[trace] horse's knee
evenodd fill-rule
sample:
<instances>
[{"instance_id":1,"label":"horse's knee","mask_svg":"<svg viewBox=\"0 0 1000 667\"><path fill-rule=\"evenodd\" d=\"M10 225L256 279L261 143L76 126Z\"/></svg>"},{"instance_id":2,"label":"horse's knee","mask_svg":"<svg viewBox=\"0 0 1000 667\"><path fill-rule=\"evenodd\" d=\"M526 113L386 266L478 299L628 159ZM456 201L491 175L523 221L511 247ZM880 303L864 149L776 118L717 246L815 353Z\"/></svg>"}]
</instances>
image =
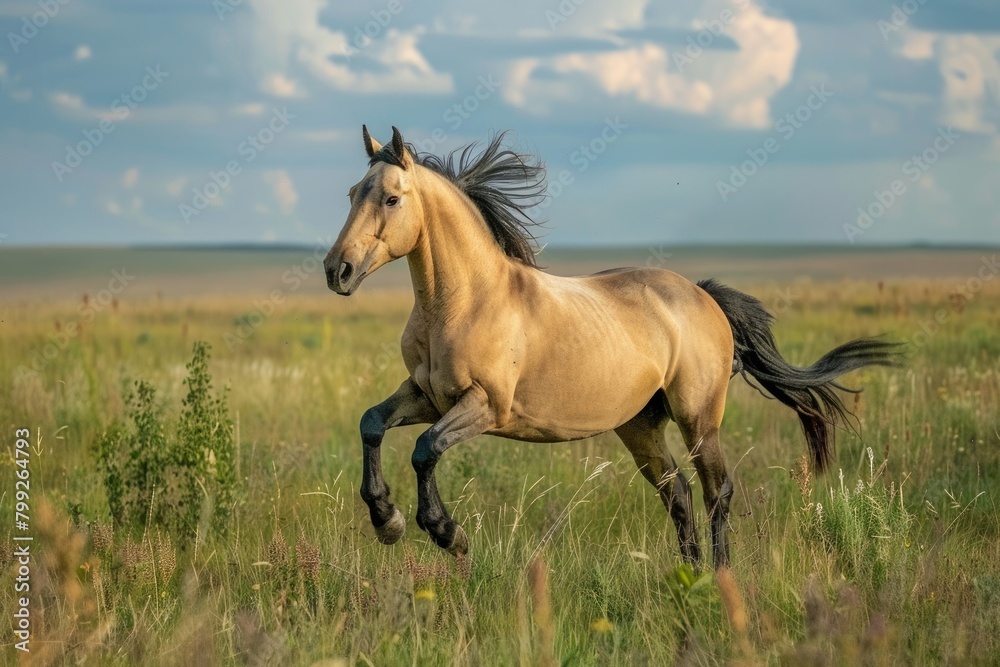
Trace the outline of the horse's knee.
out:
<instances>
[{"instance_id":1,"label":"horse's knee","mask_svg":"<svg viewBox=\"0 0 1000 667\"><path fill-rule=\"evenodd\" d=\"M360 431L363 443L367 446L378 446L380 443L385 431L385 425L383 417L375 406L366 410L362 417L360 424Z\"/></svg>"},{"instance_id":2,"label":"horse's knee","mask_svg":"<svg viewBox=\"0 0 1000 667\"><path fill-rule=\"evenodd\" d=\"M420 474L425 473L433 469L439 459L439 455L435 448L435 437L428 431L418 437L411 459L411 463L416 473Z\"/></svg>"}]
</instances>

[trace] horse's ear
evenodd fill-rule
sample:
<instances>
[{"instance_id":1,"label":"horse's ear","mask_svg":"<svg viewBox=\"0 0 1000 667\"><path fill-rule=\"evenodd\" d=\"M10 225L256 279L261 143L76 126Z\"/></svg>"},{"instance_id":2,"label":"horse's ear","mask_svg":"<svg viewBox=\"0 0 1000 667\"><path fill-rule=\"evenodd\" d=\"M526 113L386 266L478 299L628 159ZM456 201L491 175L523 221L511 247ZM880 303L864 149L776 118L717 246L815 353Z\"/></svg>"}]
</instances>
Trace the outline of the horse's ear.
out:
<instances>
[{"instance_id":1,"label":"horse's ear","mask_svg":"<svg viewBox=\"0 0 1000 667\"><path fill-rule=\"evenodd\" d=\"M394 126L393 127L392 148L402 165L404 169L408 169L413 163L412 157L407 149L400 131Z\"/></svg>"},{"instance_id":2,"label":"horse's ear","mask_svg":"<svg viewBox=\"0 0 1000 667\"><path fill-rule=\"evenodd\" d=\"M382 147L378 142L371 137L367 128L366 125L362 125L364 145L369 158L373 157Z\"/></svg>"}]
</instances>

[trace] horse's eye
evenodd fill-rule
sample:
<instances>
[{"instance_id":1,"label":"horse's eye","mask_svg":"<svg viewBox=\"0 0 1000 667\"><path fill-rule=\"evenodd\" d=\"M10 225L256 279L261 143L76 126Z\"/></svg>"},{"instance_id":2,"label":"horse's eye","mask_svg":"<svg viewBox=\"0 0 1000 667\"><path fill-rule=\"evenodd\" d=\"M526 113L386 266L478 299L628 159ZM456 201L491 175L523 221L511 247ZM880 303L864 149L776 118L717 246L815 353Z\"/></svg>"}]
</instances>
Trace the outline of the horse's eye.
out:
<instances>
[{"instance_id":1,"label":"horse's eye","mask_svg":"<svg viewBox=\"0 0 1000 667\"><path fill-rule=\"evenodd\" d=\"M396 206L400 199L396 196L389 196L386 200L385 205L391 207Z\"/></svg>"}]
</instances>

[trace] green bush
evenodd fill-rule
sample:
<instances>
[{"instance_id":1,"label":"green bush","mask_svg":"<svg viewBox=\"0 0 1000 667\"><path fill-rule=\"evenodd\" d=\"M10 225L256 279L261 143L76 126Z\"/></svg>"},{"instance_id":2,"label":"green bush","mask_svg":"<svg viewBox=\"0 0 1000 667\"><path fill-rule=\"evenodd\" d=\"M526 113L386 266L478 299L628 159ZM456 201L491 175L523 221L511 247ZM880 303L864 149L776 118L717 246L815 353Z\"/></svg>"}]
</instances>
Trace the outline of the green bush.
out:
<instances>
[{"instance_id":1,"label":"green bush","mask_svg":"<svg viewBox=\"0 0 1000 667\"><path fill-rule=\"evenodd\" d=\"M887 484L881 475L883 468L876 471L871 464L868 482L859 478L853 490L845 484L843 471L840 472L839 488L831 488L826 503L810 503L805 509L805 528L809 537L822 545L848 579L868 587L870 591L877 592L885 585L894 570L899 570L909 559L913 518L903 505L902 490L893 483ZM869 462L872 463L873 454L868 448Z\"/></svg>"},{"instance_id":2,"label":"green bush","mask_svg":"<svg viewBox=\"0 0 1000 667\"><path fill-rule=\"evenodd\" d=\"M225 392L213 395L208 364L210 345L200 341L194 344L193 358L187 365L188 376L184 381L188 388L178 423L169 437L162 421L162 412L156 402L156 389L144 380L136 381L134 390L126 396L126 419L113 425L96 443L96 453L112 517L116 525L129 529L160 526L181 537L192 537L204 519L216 532L224 532L232 507L236 482L234 430L229 414Z\"/></svg>"}]
</instances>

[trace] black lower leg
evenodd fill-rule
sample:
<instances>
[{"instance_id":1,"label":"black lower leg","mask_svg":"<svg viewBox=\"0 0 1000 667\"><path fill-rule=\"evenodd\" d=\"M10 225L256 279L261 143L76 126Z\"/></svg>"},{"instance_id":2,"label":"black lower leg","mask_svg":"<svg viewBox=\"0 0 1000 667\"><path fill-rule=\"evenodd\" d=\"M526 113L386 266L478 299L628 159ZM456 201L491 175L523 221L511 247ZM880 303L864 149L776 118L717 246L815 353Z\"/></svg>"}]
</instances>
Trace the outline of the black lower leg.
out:
<instances>
[{"instance_id":1,"label":"black lower leg","mask_svg":"<svg viewBox=\"0 0 1000 667\"><path fill-rule=\"evenodd\" d=\"M439 456L434 452L430 443L421 437L413 454L412 463L417 476L418 507L416 519L419 527L427 533L438 546L457 556L466 554L468 548L467 539L463 530L449 515L440 496L436 483L434 471Z\"/></svg>"},{"instance_id":2,"label":"black lower leg","mask_svg":"<svg viewBox=\"0 0 1000 667\"><path fill-rule=\"evenodd\" d=\"M677 529L681 553L685 560L695 565L699 564L701 559L694 519L693 503L690 485L682 473L678 472L672 486L670 513Z\"/></svg>"},{"instance_id":3,"label":"black lower leg","mask_svg":"<svg viewBox=\"0 0 1000 667\"><path fill-rule=\"evenodd\" d=\"M711 507L710 515L713 550L713 561L716 568L729 565L730 560L729 549L729 527L728 522L731 498L734 490L732 482L728 476L723 480L718 497Z\"/></svg>"},{"instance_id":4,"label":"black lower leg","mask_svg":"<svg viewBox=\"0 0 1000 667\"><path fill-rule=\"evenodd\" d=\"M390 499L390 488L383 478L381 463L381 443L385 428L384 421L374 407L365 413L361 423L361 431L363 446L363 476L360 494L369 509L370 518L379 540L387 544L395 543L402 535L405 529L405 521Z\"/></svg>"}]
</instances>

